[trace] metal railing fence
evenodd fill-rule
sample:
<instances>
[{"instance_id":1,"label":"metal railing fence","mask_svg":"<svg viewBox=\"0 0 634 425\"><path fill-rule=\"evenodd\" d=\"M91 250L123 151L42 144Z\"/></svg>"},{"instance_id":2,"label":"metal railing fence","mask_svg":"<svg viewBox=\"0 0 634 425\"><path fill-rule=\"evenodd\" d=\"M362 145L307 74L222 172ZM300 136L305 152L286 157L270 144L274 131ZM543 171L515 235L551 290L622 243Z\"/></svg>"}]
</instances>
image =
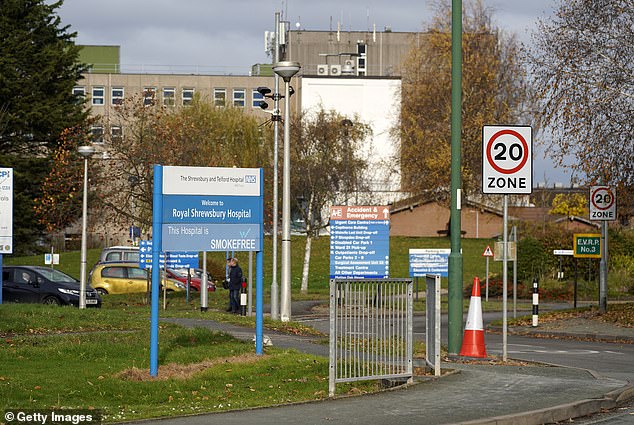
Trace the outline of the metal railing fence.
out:
<instances>
[{"instance_id":1,"label":"metal railing fence","mask_svg":"<svg viewBox=\"0 0 634 425\"><path fill-rule=\"evenodd\" d=\"M384 279L370 280L332 279L330 283L330 340L329 397L335 396L336 383L379 379L406 378L411 381L413 374L413 284L411 279Z\"/></svg>"}]
</instances>

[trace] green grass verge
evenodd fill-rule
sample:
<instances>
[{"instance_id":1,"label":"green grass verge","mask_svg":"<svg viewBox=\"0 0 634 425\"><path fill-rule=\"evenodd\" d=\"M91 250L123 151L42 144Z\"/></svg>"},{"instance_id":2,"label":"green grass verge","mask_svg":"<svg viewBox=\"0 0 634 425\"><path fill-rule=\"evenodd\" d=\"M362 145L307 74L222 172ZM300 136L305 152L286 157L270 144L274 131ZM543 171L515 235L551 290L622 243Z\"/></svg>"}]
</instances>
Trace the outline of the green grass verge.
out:
<instances>
[{"instance_id":1,"label":"green grass verge","mask_svg":"<svg viewBox=\"0 0 634 425\"><path fill-rule=\"evenodd\" d=\"M59 409L64 408L99 409L105 416L106 421L114 421L219 411L327 398L328 388L328 359L271 347L261 356L254 356L253 344L237 340L229 335L200 328L186 329L173 325L160 324L159 379L149 379L149 328L146 316L123 309L82 310L49 306L3 305L0 309L0 332L3 336L0 342L0 409ZM374 391L377 387L373 381L351 385L338 384L338 393Z\"/></svg>"}]
</instances>

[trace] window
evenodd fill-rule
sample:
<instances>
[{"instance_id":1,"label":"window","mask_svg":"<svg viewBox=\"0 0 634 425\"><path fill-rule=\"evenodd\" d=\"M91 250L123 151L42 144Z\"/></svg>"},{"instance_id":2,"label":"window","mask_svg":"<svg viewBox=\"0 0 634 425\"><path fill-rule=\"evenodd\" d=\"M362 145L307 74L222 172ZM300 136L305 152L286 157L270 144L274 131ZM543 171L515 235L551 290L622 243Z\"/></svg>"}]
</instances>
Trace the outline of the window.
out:
<instances>
[{"instance_id":1,"label":"window","mask_svg":"<svg viewBox=\"0 0 634 425\"><path fill-rule=\"evenodd\" d=\"M245 104L245 98L246 94L245 93L245 89L234 89L233 92L233 106L236 107L240 107L244 108Z\"/></svg>"},{"instance_id":2,"label":"window","mask_svg":"<svg viewBox=\"0 0 634 425\"><path fill-rule=\"evenodd\" d=\"M252 107L255 108L260 108L260 102L264 101L265 99L263 95L256 90L258 89L253 89L252 92Z\"/></svg>"},{"instance_id":3,"label":"window","mask_svg":"<svg viewBox=\"0 0 634 425\"><path fill-rule=\"evenodd\" d=\"M119 142L123 140L123 134L122 127L120 126L113 126L115 125L111 126L111 140L115 142Z\"/></svg>"},{"instance_id":4,"label":"window","mask_svg":"<svg viewBox=\"0 0 634 425\"><path fill-rule=\"evenodd\" d=\"M226 89L222 88L218 88L214 89L214 106L219 107L225 107L226 105Z\"/></svg>"},{"instance_id":5,"label":"window","mask_svg":"<svg viewBox=\"0 0 634 425\"><path fill-rule=\"evenodd\" d=\"M143 280L147 279L147 273L145 269L141 269L137 267L129 267L127 268L128 274L128 278L133 279L143 279Z\"/></svg>"},{"instance_id":6,"label":"window","mask_svg":"<svg viewBox=\"0 0 634 425\"><path fill-rule=\"evenodd\" d=\"M120 105L123 103L124 97L124 88L122 87L113 87L111 90L111 101L112 105Z\"/></svg>"},{"instance_id":7,"label":"window","mask_svg":"<svg viewBox=\"0 0 634 425\"><path fill-rule=\"evenodd\" d=\"M164 87L163 90L163 104L166 106L174 106L175 104L175 88L173 87Z\"/></svg>"},{"instance_id":8,"label":"window","mask_svg":"<svg viewBox=\"0 0 634 425\"><path fill-rule=\"evenodd\" d=\"M92 126L90 130L92 139L92 142L96 144L103 144L104 142L104 134L103 127L101 126Z\"/></svg>"},{"instance_id":9,"label":"window","mask_svg":"<svg viewBox=\"0 0 634 425\"><path fill-rule=\"evenodd\" d=\"M357 58L357 75L360 76L365 76L366 74L366 60L365 56Z\"/></svg>"},{"instance_id":10,"label":"window","mask_svg":"<svg viewBox=\"0 0 634 425\"><path fill-rule=\"evenodd\" d=\"M25 284L33 284L36 282L35 275L31 272L26 270L22 270L18 269L19 271L20 272L16 273L16 277L15 281L16 283Z\"/></svg>"},{"instance_id":11,"label":"window","mask_svg":"<svg viewBox=\"0 0 634 425\"><path fill-rule=\"evenodd\" d=\"M102 277L121 278L125 278L125 268L123 267L106 267L102 269L101 274Z\"/></svg>"},{"instance_id":12,"label":"window","mask_svg":"<svg viewBox=\"0 0 634 425\"><path fill-rule=\"evenodd\" d=\"M154 87L144 87L143 91L144 101L144 105L150 105L154 103L156 92L156 88Z\"/></svg>"},{"instance_id":13,"label":"window","mask_svg":"<svg viewBox=\"0 0 634 425\"><path fill-rule=\"evenodd\" d=\"M93 87L92 90L92 105L104 105L105 99L105 91L104 87Z\"/></svg>"},{"instance_id":14,"label":"window","mask_svg":"<svg viewBox=\"0 0 634 425\"><path fill-rule=\"evenodd\" d=\"M194 88L183 88L182 93L182 103L184 106L191 105L193 101L194 93Z\"/></svg>"},{"instance_id":15,"label":"window","mask_svg":"<svg viewBox=\"0 0 634 425\"><path fill-rule=\"evenodd\" d=\"M75 86L72 91L73 96L77 97L76 98L76 102L79 104L83 103L85 99L86 93L86 88L83 86Z\"/></svg>"},{"instance_id":16,"label":"window","mask_svg":"<svg viewBox=\"0 0 634 425\"><path fill-rule=\"evenodd\" d=\"M357 52L359 56L357 58L357 76L365 76L367 71L366 67L367 51L367 47L364 42L360 41L357 45Z\"/></svg>"}]
</instances>

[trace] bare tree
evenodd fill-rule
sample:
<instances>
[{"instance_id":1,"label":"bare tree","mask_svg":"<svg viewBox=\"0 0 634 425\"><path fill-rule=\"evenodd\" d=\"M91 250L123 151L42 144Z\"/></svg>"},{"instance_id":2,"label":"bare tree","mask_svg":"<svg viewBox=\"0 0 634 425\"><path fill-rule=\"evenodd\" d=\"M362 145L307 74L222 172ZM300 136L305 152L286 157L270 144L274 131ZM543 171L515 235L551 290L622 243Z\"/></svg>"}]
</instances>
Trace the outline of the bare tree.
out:
<instances>
[{"instance_id":1,"label":"bare tree","mask_svg":"<svg viewBox=\"0 0 634 425\"><path fill-rule=\"evenodd\" d=\"M313 114L299 116L292 122L292 131L291 154L293 171L291 181L291 186L294 209L305 223L306 243L301 289L304 293L308 291L308 277L312 239L318 237L320 231L328 225L327 217L322 216L325 209L336 202L346 202L353 194L365 191L365 171L369 161L362 156L362 144L371 133L370 127L360 121L358 117L346 117L334 111L326 111L322 108Z\"/></svg>"},{"instance_id":2,"label":"bare tree","mask_svg":"<svg viewBox=\"0 0 634 425\"><path fill-rule=\"evenodd\" d=\"M535 91L541 103L539 118L552 134L552 139L546 144L559 164L570 168L591 183L609 184L617 188L619 199L619 216L633 215L634 184L634 67L634 0L566 0L561 2L553 18L541 19L534 35L534 46L528 50L528 59L534 78ZM565 163L565 157L574 157L574 163Z\"/></svg>"}]
</instances>

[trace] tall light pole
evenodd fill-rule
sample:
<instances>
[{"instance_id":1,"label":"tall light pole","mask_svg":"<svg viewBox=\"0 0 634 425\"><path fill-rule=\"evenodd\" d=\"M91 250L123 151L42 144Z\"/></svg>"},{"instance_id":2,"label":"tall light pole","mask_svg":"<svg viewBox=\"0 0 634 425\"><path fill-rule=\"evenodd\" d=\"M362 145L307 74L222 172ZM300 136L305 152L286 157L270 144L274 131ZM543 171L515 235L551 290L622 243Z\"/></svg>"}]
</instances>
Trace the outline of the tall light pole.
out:
<instances>
[{"instance_id":1,"label":"tall light pole","mask_svg":"<svg viewBox=\"0 0 634 425\"><path fill-rule=\"evenodd\" d=\"M291 270L290 251L291 247L290 230L290 88L290 80L302 68L298 62L286 61L273 63L273 71L283 79L285 83L285 103L284 126L283 157L283 188L282 211L282 262L281 285L280 317L283 322L290 322L291 312Z\"/></svg>"},{"instance_id":2,"label":"tall light pole","mask_svg":"<svg viewBox=\"0 0 634 425\"><path fill-rule=\"evenodd\" d=\"M462 0L452 0L452 79L451 88L452 96L451 119L451 196L450 229L451 251L449 258L448 297L448 350L450 354L458 354L462 344L463 296L462 292L463 286L463 260L461 250L461 188L462 184L461 173L462 90Z\"/></svg>"},{"instance_id":3,"label":"tall light pole","mask_svg":"<svg viewBox=\"0 0 634 425\"><path fill-rule=\"evenodd\" d=\"M270 305L271 313L271 317L274 321L279 319L279 292L277 276L278 276L277 264L278 242L278 218L279 214L278 207L278 189L279 185L278 172L279 148L279 102L280 98L279 93L279 76L275 73L274 84L274 92L273 96L274 104L274 170L273 207L272 264L271 299ZM275 19L274 54L274 63L279 62L280 22L280 12L275 12Z\"/></svg>"},{"instance_id":4,"label":"tall light pole","mask_svg":"<svg viewBox=\"0 0 634 425\"><path fill-rule=\"evenodd\" d=\"M84 157L84 176L83 193L82 216L81 256L80 269L80 285L79 308L82 309L86 308L86 273L87 229L87 208L88 186L88 158L94 154L95 150L94 146L80 146L78 149L79 154Z\"/></svg>"}]
</instances>

